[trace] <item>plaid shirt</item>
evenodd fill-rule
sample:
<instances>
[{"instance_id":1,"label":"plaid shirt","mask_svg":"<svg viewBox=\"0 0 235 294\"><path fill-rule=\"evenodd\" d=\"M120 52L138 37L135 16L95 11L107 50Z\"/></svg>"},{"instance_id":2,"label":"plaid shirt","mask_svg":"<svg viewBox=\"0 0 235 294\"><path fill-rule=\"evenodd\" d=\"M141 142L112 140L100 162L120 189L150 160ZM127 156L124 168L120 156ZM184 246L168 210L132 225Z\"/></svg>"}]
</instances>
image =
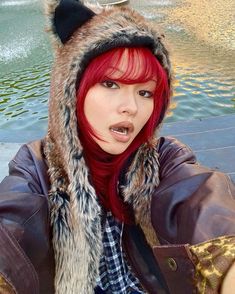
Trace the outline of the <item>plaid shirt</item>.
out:
<instances>
[{"instance_id":1,"label":"plaid shirt","mask_svg":"<svg viewBox=\"0 0 235 294\"><path fill-rule=\"evenodd\" d=\"M123 224L117 220L112 216L111 212L107 212L106 220L103 235L103 254L100 261L99 272L99 276L97 280L97 285L103 290L107 293L118 294L122 293L125 294L133 293L144 294L139 281L132 273L130 267L127 263L126 259L125 254L122 250L122 242Z\"/></svg>"}]
</instances>

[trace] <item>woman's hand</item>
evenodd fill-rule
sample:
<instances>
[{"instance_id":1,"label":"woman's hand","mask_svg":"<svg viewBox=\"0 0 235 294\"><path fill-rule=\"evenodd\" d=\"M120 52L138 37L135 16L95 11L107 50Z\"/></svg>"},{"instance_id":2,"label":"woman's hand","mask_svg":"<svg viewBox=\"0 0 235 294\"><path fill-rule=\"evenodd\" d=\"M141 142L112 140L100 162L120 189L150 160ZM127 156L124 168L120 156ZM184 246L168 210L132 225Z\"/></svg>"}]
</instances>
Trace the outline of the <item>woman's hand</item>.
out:
<instances>
[{"instance_id":1,"label":"woman's hand","mask_svg":"<svg viewBox=\"0 0 235 294\"><path fill-rule=\"evenodd\" d=\"M230 294L234 291L235 287L235 263L233 263L233 264L230 268L224 279L224 280L222 284L221 291L220 293L223 294Z\"/></svg>"}]
</instances>

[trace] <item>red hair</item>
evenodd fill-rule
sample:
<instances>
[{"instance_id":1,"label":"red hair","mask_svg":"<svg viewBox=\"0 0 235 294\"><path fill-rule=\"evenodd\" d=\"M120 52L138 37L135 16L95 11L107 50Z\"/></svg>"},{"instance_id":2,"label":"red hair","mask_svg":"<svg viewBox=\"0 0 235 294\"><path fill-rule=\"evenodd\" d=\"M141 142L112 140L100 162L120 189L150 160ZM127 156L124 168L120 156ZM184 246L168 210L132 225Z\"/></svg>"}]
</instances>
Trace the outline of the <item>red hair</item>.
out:
<instances>
[{"instance_id":1,"label":"red hair","mask_svg":"<svg viewBox=\"0 0 235 294\"><path fill-rule=\"evenodd\" d=\"M90 171L91 177L91 181L96 191L98 197L102 205L121 221L132 224L133 220L132 213L128 206L123 200L122 195L119 195L117 184L120 176L120 173L126 161L140 146L151 138L157 125L162 121L169 102L170 94L167 75L165 71L157 59L148 48L139 47L137 48L115 48L98 56L91 61L84 72L77 91L77 113L79 128L79 136L84 149L84 156ZM108 78L125 84L142 83L152 80L156 81L156 88L154 92L154 108L149 120L133 141L124 152L119 155L111 155L103 151L93 139L94 136L98 138L94 131L86 119L84 112L84 103L88 90L97 83L101 82ZM112 74L119 68L124 52L128 54L127 57L128 61L127 70L121 74L118 78L112 79Z\"/></svg>"}]
</instances>

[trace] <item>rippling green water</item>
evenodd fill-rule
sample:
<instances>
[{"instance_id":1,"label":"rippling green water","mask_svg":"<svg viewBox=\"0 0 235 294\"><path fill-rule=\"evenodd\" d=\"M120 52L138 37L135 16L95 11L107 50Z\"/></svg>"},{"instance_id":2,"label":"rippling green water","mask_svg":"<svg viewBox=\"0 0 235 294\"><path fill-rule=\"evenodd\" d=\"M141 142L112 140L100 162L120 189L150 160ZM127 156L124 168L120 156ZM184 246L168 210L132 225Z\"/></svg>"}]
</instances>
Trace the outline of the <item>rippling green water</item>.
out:
<instances>
[{"instance_id":1,"label":"rippling green water","mask_svg":"<svg viewBox=\"0 0 235 294\"><path fill-rule=\"evenodd\" d=\"M227 27L229 34L225 32L222 41L215 35L221 27L213 32L213 28L207 29L213 22L194 24L192 20L193 27L187 18L199 12L188 10L189 16L184 18L180 13L185 1L142 1L132 0L131 4L154 23L154 25L160 25L165 34L169 44L175 72L175 94L167 120L172 121L206 117L211 116L235 113L235 58L234 54L235 46L232 33L235 29L235 24L231 21L231 27ZM26 0L1 0L0 5L0 109L0 130L45 130L47 123L47 104L49 88L49 76L52 59L51 49L46 35L43 31L44 22L40 1ZM223 20L223 12L220 17L222 26ZM205 15L211 13L204 11ZM200 26L205 25L205 30ZM233 5L231 0L231 10Z\"/></svg>"}]
</instances>

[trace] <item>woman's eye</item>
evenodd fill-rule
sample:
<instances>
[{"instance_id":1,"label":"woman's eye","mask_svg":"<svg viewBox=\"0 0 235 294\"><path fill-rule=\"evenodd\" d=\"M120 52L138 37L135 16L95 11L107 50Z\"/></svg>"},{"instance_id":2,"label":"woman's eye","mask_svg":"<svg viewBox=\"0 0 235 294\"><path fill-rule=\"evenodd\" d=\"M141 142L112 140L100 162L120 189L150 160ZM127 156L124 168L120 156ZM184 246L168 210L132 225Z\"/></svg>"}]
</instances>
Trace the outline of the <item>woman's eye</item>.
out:
<instances>
[{"instance_id":1,"label":"woman's eye","mask_svg":"<svg viewBox=\"0 0 235 294\"><path fill-rule=\"evenodd\" d=\"M140 90L139 93L139 95L146 98L150 98L153 97L153 93L150 91L144 90Z\"/></svg>"},{"instance_id":2,"label":"woman's eye","mask_svg":"<svg viewBox=\"0 0 235 294\"><path fill-rule=\"evenodd\" d=\"M114 83L116 82L110 81L103 81L101 84L106 87L108 88L115 89L119 88L118 84Z\"/></svg>"}]
</instances>

